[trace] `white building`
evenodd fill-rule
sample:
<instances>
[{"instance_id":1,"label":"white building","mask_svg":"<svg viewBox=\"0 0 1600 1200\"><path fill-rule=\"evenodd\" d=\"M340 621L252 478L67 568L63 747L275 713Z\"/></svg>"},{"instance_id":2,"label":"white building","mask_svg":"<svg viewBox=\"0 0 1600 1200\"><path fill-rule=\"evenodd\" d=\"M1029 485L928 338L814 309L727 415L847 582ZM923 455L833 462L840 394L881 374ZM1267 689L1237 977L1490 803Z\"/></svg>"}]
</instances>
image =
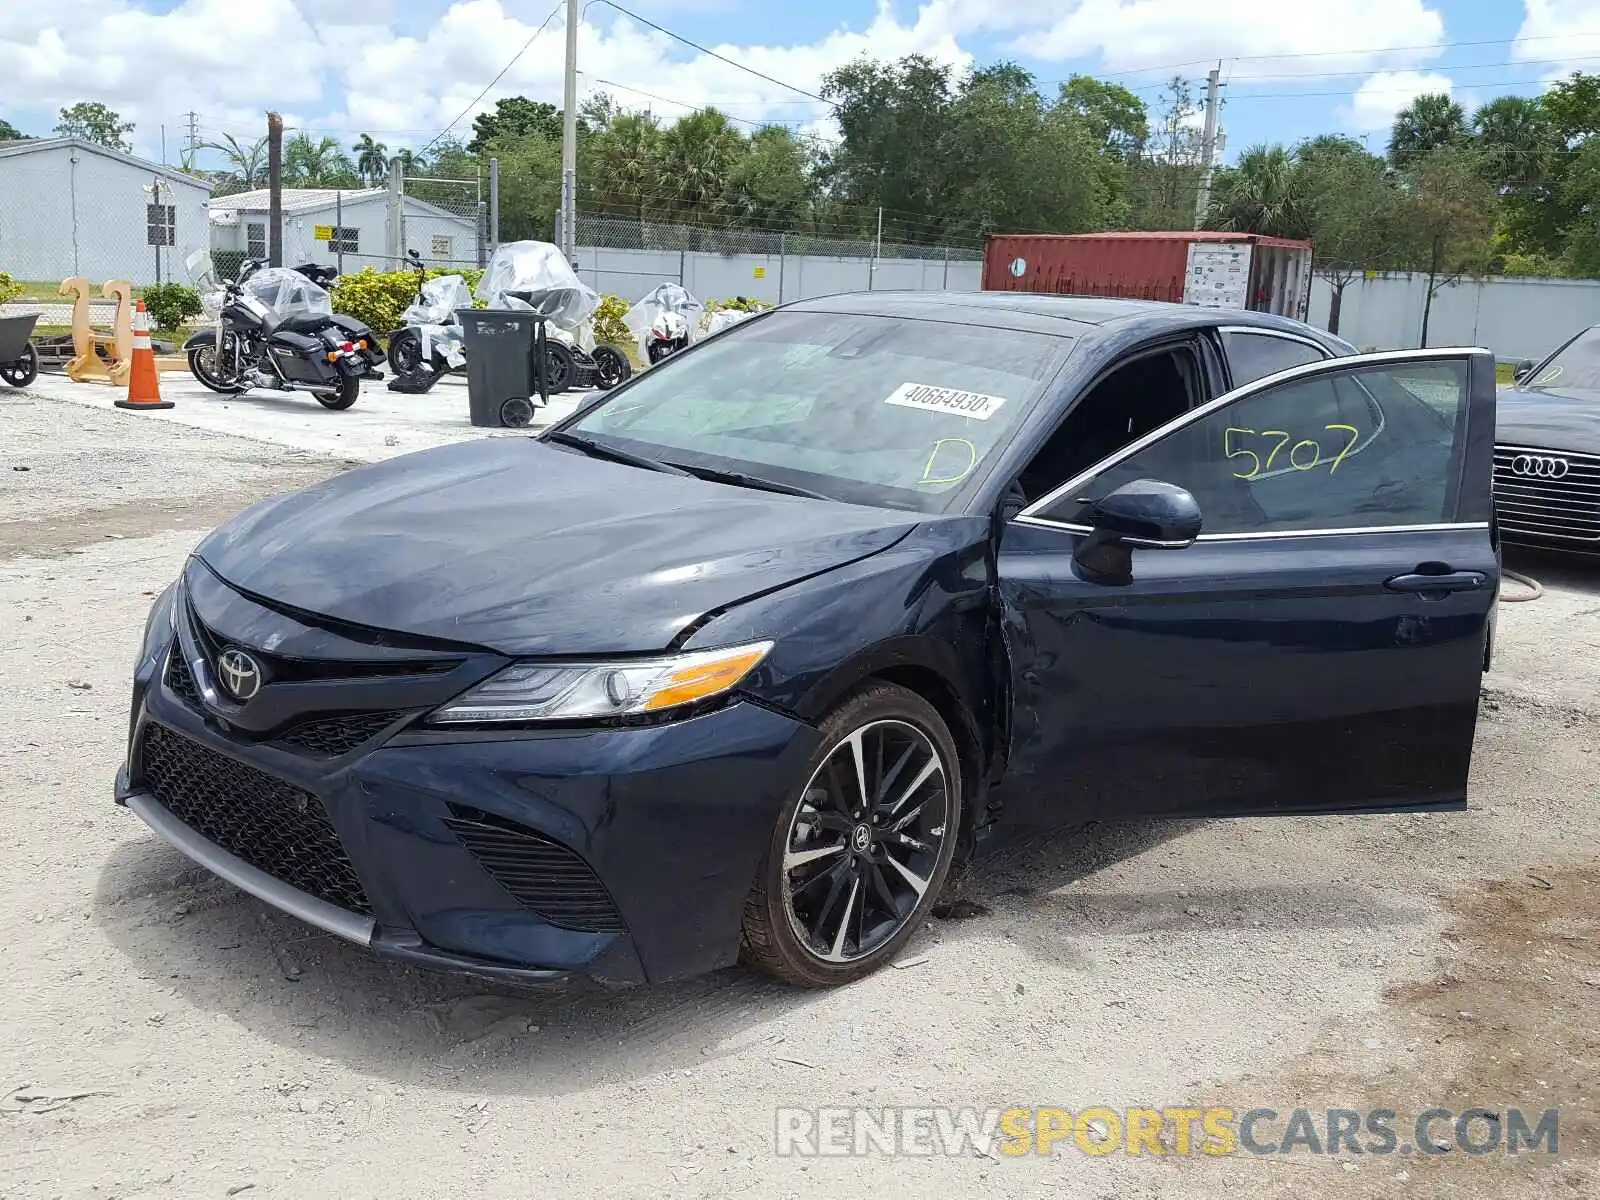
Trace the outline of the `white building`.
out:
<instances>
[{"instance_id":1,"label":"white building","mask_svg":"<svg viewBox=\"0 0 1600 1200\"><path fill-rule=\"evenodd\" d=\"M172 168L74 137L0 142L0 269L16 279L47 282L82 275L97 287L112 279L126 279L140 286L162 280L188 281L183 265L185 254L208 245L207 202L212 185Z\"/></svg>"},{"instance_id":2,"label":"white building","mask_svg":"<svg viewBox=\"0 0 1600 1200\"><path fill-rule=\"evenodd\" d=\"M343 272L352 272L370 264L380 270L398 269L390 260L390 221L389 192L382 187L351 190L282 188L281 194L283 222L283 263L288 267L313 262L336 265ZM478 267L479 263L479 234L477 222L407 195L402 202L402 244L405 250L415 249L432 266ZM233 251L264 260L268 257L269 193L265 188L210 199L211 247L217 251Z\"/></svg>"}]
</instances>

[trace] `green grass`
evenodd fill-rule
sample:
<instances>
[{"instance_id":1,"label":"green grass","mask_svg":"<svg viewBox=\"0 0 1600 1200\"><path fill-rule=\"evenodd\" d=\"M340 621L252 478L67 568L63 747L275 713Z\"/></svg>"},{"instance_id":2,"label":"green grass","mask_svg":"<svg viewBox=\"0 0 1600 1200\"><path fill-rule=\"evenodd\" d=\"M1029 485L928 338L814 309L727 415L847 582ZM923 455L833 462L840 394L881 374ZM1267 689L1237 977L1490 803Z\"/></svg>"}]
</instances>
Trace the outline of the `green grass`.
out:
<instances>
[{"instance_id":1,"label":"green grass","mask_svg":"<svg viewBox=\"0 0 1600 1200\"><path fill-rule=\"evenodd\" d=\"M71 303L71 298L60 293L60 281L27 281L19 280L15 283L22 288L22 292L10 302L15 303ZM107 299L100 294L99 284L93 284L90 297L91 302L101 302ZM133 287L132 296L136 299L143 296L145 290L141 287Z\"/></svg>"},{"instance_id":2,"label":"green grass","mask_svg":"<svg viewBox=\"0 0 1600 1200\"><path fill-rule=\"evenodd\" d=\"M1497 384L1502 385L1507 385L1513 382L1513 376L1515 368L1514 364L1506 363L1498 363L1496 366L1496 376Z\"/></svg>"}]
</instances>

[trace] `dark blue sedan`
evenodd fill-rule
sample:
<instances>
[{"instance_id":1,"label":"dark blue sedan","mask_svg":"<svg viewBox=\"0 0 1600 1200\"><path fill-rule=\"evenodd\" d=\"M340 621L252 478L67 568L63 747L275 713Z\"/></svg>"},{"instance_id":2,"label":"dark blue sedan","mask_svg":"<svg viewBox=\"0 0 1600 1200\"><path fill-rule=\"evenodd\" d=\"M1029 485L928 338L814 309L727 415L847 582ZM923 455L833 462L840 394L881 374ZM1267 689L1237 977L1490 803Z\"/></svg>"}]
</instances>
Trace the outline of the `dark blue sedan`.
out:
<instances>
[{"instance_id":1,"label":"dark blue sedan","mask_svg":"<svg viewBox=\"0 0 1600 1200\"><path fill-rule=\"evenodd\" d=\"M390 958L525 982L670 980L741 961L802 986L848 982L891 959L937 899L953 865L1005 831L1099 819L1452 809L1462 805L1500 575L1490 515L1496 383L1491 355L1471 348L1360 355L1340 339L1273 315L1085 298L880 293L807 300L752 319L650 370L537 437L481 440L397 458L255 506L206 538L152 611L134 681L129 750L115 795L177 849L270 904Z\"/></svg>"}]
</instances>

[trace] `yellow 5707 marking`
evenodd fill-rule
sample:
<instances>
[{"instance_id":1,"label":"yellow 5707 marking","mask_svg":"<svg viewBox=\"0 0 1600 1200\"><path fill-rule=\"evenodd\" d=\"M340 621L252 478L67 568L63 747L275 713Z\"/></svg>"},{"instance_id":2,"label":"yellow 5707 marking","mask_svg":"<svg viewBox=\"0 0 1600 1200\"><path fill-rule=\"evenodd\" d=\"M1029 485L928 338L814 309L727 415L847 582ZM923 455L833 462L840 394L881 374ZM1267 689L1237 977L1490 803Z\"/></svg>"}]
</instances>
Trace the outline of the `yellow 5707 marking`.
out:
<instances>
[{"instance_id":1,"label":"yellow 5707 marking","mask_svg":"<svg viewBox=\"0 0 1600 1200\"><path fill-rule=\"evenodd\" d=\"M1231 473L1237 479L1252 480L1273 469L1274 463L1294 436L1291 432L1280 430L1259 431L1243 427L1227 427L1224 432L1224 454L1229 459L1250 459L1250 467ZM1333 474L1355 447L1360 438L1360 430L1348 424L1332 423L1324 426L1325 431L1335 431L1347 434L1348 439L1337 455L1328 463L1319 439L1305 438L1294 441L1287 454L1289 467L1300 472L1312 471L1327 462L1329 475ZM1257 437L1274 441L1263 462L1260 452L1243 443Z\"/></svg>"}]
</instances>

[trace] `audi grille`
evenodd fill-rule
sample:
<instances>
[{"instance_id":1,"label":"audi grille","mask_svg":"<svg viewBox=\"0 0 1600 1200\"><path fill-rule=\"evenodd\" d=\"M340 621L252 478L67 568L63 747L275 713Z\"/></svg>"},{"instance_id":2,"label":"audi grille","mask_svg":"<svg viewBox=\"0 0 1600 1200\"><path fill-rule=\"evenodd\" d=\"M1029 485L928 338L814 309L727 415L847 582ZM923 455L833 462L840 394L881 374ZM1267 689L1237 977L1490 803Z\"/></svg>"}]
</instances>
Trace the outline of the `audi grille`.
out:
<instances>
[{"instance_id":1,"label":"audi grille","mask_svg":"<svg viewBox=\"0 0 1600 1200\"><path fill-rule=\"evenodd\" d=\"M1494 458L1494 496L1499 527L1508 540L1547 544L1600 551L1600 456L1521 446L1496 446Z\"/></svg>"}]
</instances>

